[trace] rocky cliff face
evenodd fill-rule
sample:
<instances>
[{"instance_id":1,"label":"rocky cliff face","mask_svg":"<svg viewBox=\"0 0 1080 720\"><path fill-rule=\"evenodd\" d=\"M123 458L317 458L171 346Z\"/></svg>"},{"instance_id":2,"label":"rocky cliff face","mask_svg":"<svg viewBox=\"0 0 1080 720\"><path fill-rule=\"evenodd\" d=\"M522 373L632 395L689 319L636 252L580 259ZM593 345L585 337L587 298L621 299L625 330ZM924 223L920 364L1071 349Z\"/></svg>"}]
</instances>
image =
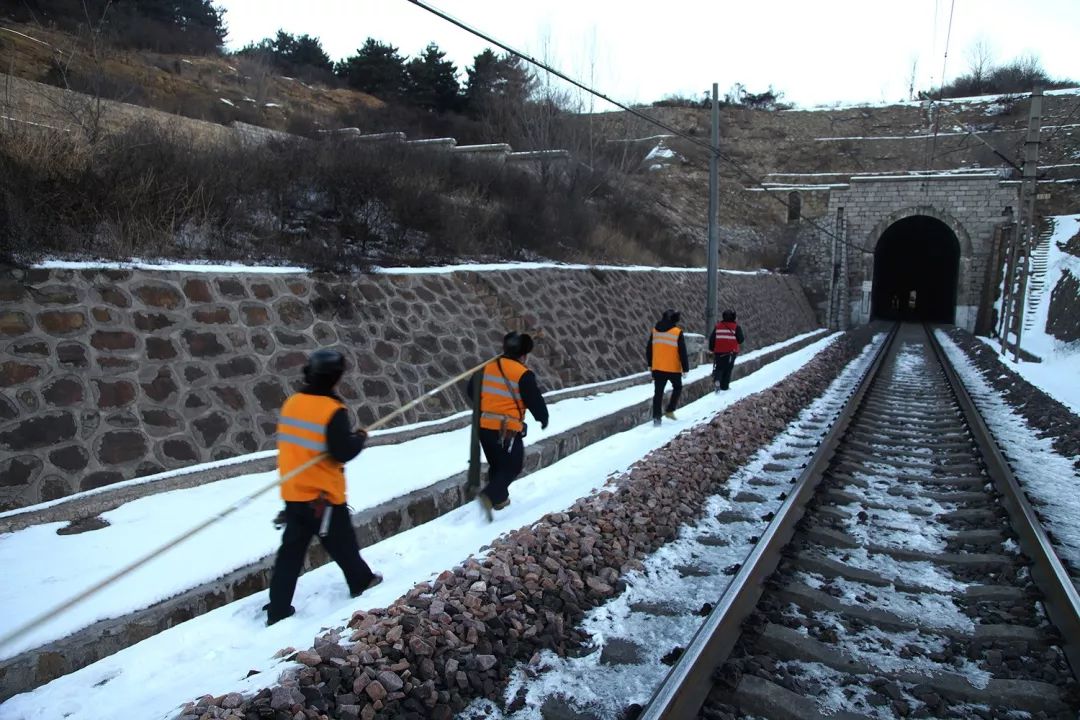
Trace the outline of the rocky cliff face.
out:
<instances>
[{"instance_id":1,"label":"rocky cliff face","mask_svg":"<svg viewBox=\"0 0 1080 720\"><path fill-rule=\"evenodd\" d=\"M307 352L320 346L343 349L350 367L339 389L357 423L368 423L498 352L503 333L513 329L540 335L530 364L547 390L599 381L644 370L644 347L649 328L667 306L681 310L687 331L702 332L706 273L552 268L353 276L253 273L234 274L109 269L4 271L0 276L0 508L18 507L178 467L273 448L277 408L298 385ZM786 274L721 274L719 305L736 308L748 335L748 350L813 329L814 317L796 278ZM467 407L462 389L455 389L406 413L403 423L439 418Z\"/></svg>"}]
</instances>

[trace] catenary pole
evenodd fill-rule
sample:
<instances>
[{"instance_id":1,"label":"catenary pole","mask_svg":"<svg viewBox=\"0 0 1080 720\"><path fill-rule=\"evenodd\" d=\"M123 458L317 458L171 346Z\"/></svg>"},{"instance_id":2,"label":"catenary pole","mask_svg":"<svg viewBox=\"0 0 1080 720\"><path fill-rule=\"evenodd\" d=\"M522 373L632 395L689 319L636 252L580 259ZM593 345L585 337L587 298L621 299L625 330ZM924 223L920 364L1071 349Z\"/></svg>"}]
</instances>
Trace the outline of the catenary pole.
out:
<instances>
[{"instance_id":1,"label":"catenary pole","mask_svg":"<svg viewBox=\"0 0 1080 720\"><path fill-rule=\"evenodd\" d=\"M713 82L711 100L711 147L709 167L708 238L706 318L705 336L709 334L715 326L717 317L717 300L718 230L717 225L719 189L718 184L718 158L716 150L719 140L719 123L718 84Z\"/></svg>"}]
</instances>

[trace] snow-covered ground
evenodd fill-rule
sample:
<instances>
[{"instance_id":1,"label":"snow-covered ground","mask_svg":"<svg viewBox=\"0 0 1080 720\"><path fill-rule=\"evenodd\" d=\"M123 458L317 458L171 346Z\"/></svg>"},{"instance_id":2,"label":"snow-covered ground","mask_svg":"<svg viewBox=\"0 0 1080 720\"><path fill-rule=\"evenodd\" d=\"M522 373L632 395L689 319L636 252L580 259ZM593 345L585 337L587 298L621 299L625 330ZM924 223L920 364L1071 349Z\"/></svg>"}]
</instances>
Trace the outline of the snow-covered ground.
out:
<instances>
[{"instance_id":1,"label":"snow-covered ground","mask_svg":"<svg viewBox=\"0 0 1080 720\"><path fill-rule=\"evenodd\" d=\"M1064 272L1068 271L1073 277L1080 279L1080 259L1062 250L1058 247L1080 232L1080 215L1050 216L1055 228L1050 239L1045 287L1034 315L1033 329L1023 332L1021 347L1042 359L1042 363L1013 362L1010 354L1000 357L1001 361L1028 381L1070 408L1074 414L1080 415L1080 342L1066 343L1045 332L1052 292ZM1000 341L996 339L980 338L996 350L1000 350Z\"/></svg>"},{"instance_id":2,"label":"snow-covered ground","mask_svg":"<svg viewBox=\"0 0 1080 720\"><path fill-rule=\"evenodd\" d=\"M227 263L156 261L133 259L126 261L80 261L51 259L36 263L34 267L45 269L91 270L96 269L132 269L176 272L292 274L309 272L307 268L288 266L264 266ZM406 267L373 267L371 272L378 274L446 274L456 272L487 272L532 269L560 269L647 272L706 272L707 268L701 267L637 266L572 264L553 262L503 262L499 263L466 263L442 266ZM740 270L718 269L719 274L740 275L753 275L769 272L765 270Z\"/></svg>"},{"instance_id":3,"label":"snow-covered ground","mask_svg":"<svg viewBox=\"0 0 1080 720\"><path fill-rule=\"evenodd\" d=\"M681 530L678 538L643 560L644 569L626 576L627 590L614 599L588 612L582 622L597 650L578 658L562 657L551 651L542 652L536 668L520 666L514 670L504 696L509 701L524 689L525 708L506 717L491 701L477 700L461 716L465 718L511 718L515 720L542 720L541 709L547 699L560 695L602 717L617 717L629 703L645 704L670 669L660 659L676 646L686 647L702 624L698 609L722 596L734 576L724 570L745 561L769 519L780 507L794 475L809 453L805 446L818 444L831 425L821 420L837 413L873 358L873 351L886 337L883 333L844 369L819 398L810 404L788 428L725 482L725 493L707 499L702 520ZM603 663L601 648L613 638L634 643L641 663ZM660 617L641 607L663 607L672 614ZM700 569L702 573L680 573L681 565ZM718 519L726 513L742 516L745 520ZM709 543L710 538L724 538L725 544Z\"/></svg>"},{"instance_id":4,"label":"snow-covered ground","mask_svg":"<svg viewBox=\"0 0 1080 720\"><path fill-rule=\"evenodd\" d=\"M1015 473L1028 498L1037 504L1049 528L1055 535L1057 553L1074 567L1080 568L1080 489L1080 474L1073 465L1075 458L1064 457L1053 449L1053 438L1041 437L1019 412L1013 409L985 379L963 351L942 330L935 330L936 334L946 354L953 364L999 446L1011 462ZM1075 371L1071 377L1058 378L1057 384L1077 384L1077 375ZM1053 387L1046 392L1056 397Z\"/></svg>"},{"instance_id":5,"label":"snow-covered ground","mask_svg":"<svg viewBox=\"0 0 1080 720\"><path fill-rule=\"evenodd\" d=\"M151 548L180 535L205 518L273 482L276 471L239 476L200 486L147 496L101 515L110 526L83 534L57 535L64 522L39 524L0 537L0 562L9 581L0 586L0 605L4 610L0 625L0 637L87 588L92 578L104 578L137 559ZM100 620L122 616L254 562L275 551L278 539L269 522L281 507L277 492L268 492L189 542L112 584L92 601L79 605L0 649L0 660L60 638ZM465 427L396 444L371 447L346 466L349 504L358 512L427 486L467 469L469 428ZM560 401L551 405L551 421L546 432L534 426L525 441L528 446L551 434L575 427L645 400L651 393L651 379L622 390ZM744 361L804 338L798 337L745 355ZM712 365L703 365L688 373L688 382L710 375ZM31 511L41 506L33 506L7 514Z\"/></svg>"},{"instance_id":6,"label":"snow-covered ground","mask_svg":"<svg viewBox=\"0 0 1080 720\"><path fill-rule=\"evenodd\" d=\"M882 102L878 103L864 102L838 102L808 106L795 106L782 112L827 111L866 108L897 106L920 107L928 101L918 99L916 100L903 100L895 102ZM961 107L979 105L998 106L1004 101L1014 102L1017 96L1013 94L995 94L989 95L943 99L934 101L940 105ZM1067 96L1080 94L1080 89L1076 87L1043 91L1044 96ZM1026 98L1028 94L1024 93L1020 98Z\"/></svg>"},{"instance_id":7,"label":"snow-covered ground","mask_svg":"<svg viewBox=\"0 0 1080 720\"><path fill-rule=\"evenodd\" d=\"M137 708L139 718L168 718L181 703L200 694L255 689L272 683L285 665L273 653L286 646L308 647L322 628L344 624L354 611L385 606L412 587L467 558L499 535L567 507L684 430L709 419L737 400L765 389L792 374L835 340L835 334L793 353L732 384L731 392L708 396L679 410L679 420L654 427L649 423L601 441L514 483L512 506L491 524L482 522L477 507L467 506L363 550L371 566L386 571L386 581L359 599L350 599L337 567L329 564L301 577L295 600L298 614L268 629L263 626L264 591L182 624L29 693L19 695L0 705L0 720L64 717L79 720L128 716ZM0 537L0 560L7 576L0 592L0 635L10 631L54 603L64 600L140 553L133 548L172 537L267 480L265 472L145 498L103 515L112 526L76 536L57 536L55 522ZM68 633L98 619L118 615L214 577L275 550L279 538L269 522L281 501L266 495L222 525L211 529L1 652L4 657ZM465 429L365 451L347 469L350 502L357 508L371 506L464 469L467 459ZM554 403L548 433L566 429L648 398L650 383L625 390ZM710 368L704 365L689 373L689 381L708 375ZM538 429L526 441L535 442L541 434Z\"/></svg>"}]
</instances>

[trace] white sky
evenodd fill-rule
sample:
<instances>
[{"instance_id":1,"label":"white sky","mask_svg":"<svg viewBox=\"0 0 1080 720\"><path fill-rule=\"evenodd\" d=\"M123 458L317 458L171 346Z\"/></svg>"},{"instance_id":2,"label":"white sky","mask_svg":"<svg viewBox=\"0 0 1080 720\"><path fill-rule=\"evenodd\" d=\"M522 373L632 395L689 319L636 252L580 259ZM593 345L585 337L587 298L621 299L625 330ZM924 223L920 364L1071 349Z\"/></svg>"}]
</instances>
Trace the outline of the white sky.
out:
<instances>
[{"instance_id":1,"label":"white sky","mask_svg":"<svg viewBox=\"0 0 1080 720\"><path fill-rule=\"evenodd\" d=\"M1050 76L1080 80L1080 53L1076 52L1076 38L1080 33L1080 2L1074 0L905 0L896 3L877 0L775 0L771 2L732 2L728 0L673 0L663 3L628 0L548 0L542 3L508 2L504 0L431 0L436 7L518 49L550 61L562 71L624 102L649 102L674 93L698 96L717 81L721 94L738 81L756 93L772 85L789 101L804 105L834 102L880 102L906 99L913 63L917 63L917 89L938 84L944 63L947 80L967 71L969 50L978 39L990 44L998 65L1025 53L1035 53ZM292 33L318 36L333 60L352 55L368 36L396 45L405 56L416 54L434 40L458 66L464 80L464 69L488 44L405 0L217 0L229 29L228 47L233 49L274 34L280 28ZM953 1L953 18L946 62L946 38ZM609 109L598 99L595 110Z\"/></svg>"}]
</instances>

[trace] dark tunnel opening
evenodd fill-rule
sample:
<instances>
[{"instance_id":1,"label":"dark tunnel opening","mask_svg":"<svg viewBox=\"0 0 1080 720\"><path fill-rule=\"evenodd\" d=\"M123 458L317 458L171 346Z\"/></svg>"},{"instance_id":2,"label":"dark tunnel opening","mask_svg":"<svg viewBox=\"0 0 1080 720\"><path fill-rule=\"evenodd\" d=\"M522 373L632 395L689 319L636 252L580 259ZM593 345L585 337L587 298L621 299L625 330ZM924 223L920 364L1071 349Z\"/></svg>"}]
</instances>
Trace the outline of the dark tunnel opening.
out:
<instances>
[{"instance_id":1,"label":"dark tunnel opening","mask_svg":"<svg viewBox=\"0 0 1080 720\"><path fill-rule=\"evenodd\" d=\"M951 229L941 221L927 216L913 216L898 221L885 230L875 247L871 315L876 318L924 322L955 323L955 318L960 252L959 242Z\"/></svg>"}]
</instances>

